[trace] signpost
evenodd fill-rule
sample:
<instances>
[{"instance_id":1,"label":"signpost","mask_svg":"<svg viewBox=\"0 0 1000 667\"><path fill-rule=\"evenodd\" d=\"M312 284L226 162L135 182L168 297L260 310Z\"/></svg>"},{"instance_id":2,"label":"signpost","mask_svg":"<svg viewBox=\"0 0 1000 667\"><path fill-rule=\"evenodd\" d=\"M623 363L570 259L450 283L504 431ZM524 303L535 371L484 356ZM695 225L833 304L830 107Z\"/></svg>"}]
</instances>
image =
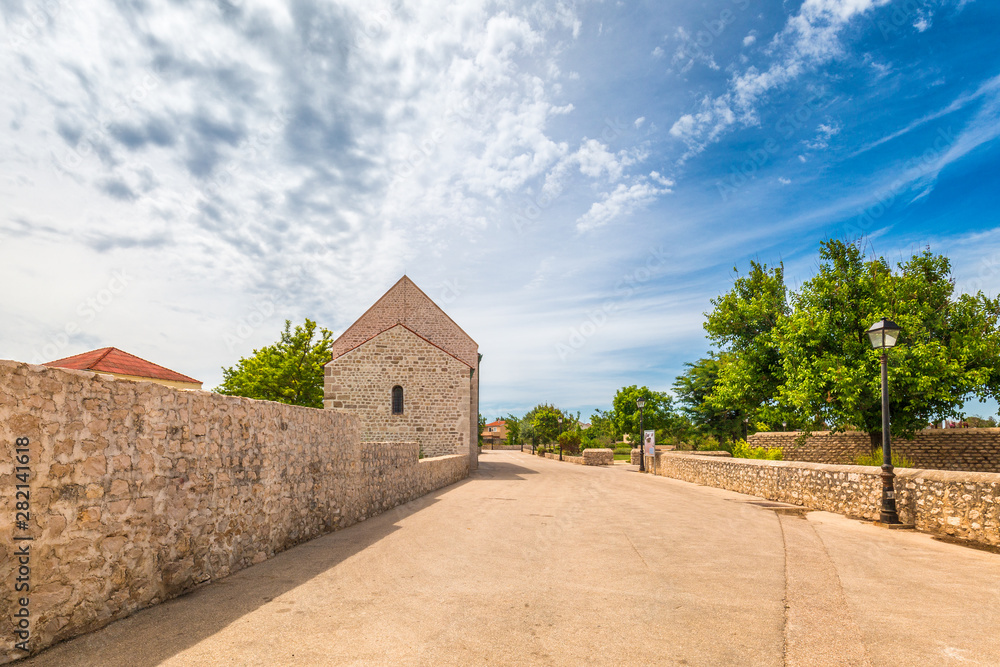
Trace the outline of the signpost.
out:
<instances>
[{"instance_id":1,"label":"signpost","mask_svg":"<svg viewBox=\"0 0 1000 667\"><path fill-rule=\"evenodd\" d=\"M643 440L644 444L644 456L648 456L651 457L651 472L655 473L655 430L645 430L643 434L644 436Z\"/></svg>"}]
</instances>

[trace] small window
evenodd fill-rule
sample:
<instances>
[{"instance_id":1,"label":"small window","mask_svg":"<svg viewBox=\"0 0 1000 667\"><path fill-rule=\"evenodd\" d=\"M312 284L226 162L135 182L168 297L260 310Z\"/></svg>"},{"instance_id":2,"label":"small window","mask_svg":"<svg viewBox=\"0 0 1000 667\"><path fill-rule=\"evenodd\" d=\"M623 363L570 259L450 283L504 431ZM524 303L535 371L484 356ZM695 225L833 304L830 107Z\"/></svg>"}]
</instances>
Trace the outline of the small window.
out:
<instances>
[{"instance_id":1,"label":"small window","mask_svg":"<svg viewBox=\"0 0 1000 667\"><path fill-rule=\"evenodd\" d=\"M402 387L397 385L392 388L392 414L403 414L403 391Z\"/></svg>"}]
</instances>

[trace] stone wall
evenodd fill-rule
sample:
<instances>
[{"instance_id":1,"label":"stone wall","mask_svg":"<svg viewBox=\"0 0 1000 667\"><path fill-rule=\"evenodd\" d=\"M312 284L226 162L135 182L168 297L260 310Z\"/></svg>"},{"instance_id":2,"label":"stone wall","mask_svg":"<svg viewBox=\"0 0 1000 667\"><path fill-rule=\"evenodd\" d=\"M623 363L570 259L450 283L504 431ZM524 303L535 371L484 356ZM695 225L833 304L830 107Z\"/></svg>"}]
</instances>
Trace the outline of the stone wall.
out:
<instances>
[{"instance_id":1,"label":"stone wall","mask_svg":"<svg viewBox=\"0 0 1000 667\"><path fill-rule=\"evenodd\" d=\"M874 467L837 465L781 461L768 461L701 456L672 452L657 452L655 474L704 485L723 488L768 499L870 520L877 520L881 494L880 470ZM902 522L915 524L917 529L956 537L996 546L1000 544L1000 474L911 469L896 469L897 508Z\"/></svg>"},{"instance_id":2,"label":"stone wall","mask_svg":"<svg viewBox=\"0 0 1000 667\"><path fill-rule=\"evenodd\" d=\"M583 450L582 454L585 465L612 465L614 462L614 450L605 448L590 448Z\"/></svg>"},{"instance_id":3,"label":"stone wall","mask_svg":"<svg viewBox=\"0 0 1000 667\"><path fill-rule=\"evenodd\" d=\"M614 460L613 450L607 449L585 449L578 455L571 455L563 452L562 459L563 462L568 462L580 465L612 465ZM544 456L550 459L559 460L560 456L558 452L546 452Z\"/></svg>"},{"instance_id":4,"label":"stone wall","mask_svg":"<svg viewBox=\"0 0 1000 667\"><path fill-rule=\"evenodd\" d=\"M334 412L168 388L153 383L124 381L90 373L0 361L0 630L0 663L25 655L15 648L15 615L21 595L29 600L31 652L103 625L265 559L296 544L352 524L468 476L468 455L418 460L417 443L362 443L357 417ZM15 484L14 447L18 438L28 438L30 510L27 530L15 524ZM20 567L14 550L29 548L30 590L14 594Z\"/></svg>"},{"instance_id":5,"label":"stone wall","mask_svg":"<svg viewBox=\"0 0 1000 667\"><path fill-rule=\"evenodd\" d=\"M1000 428L979 428L975 429L928 429L917 432L913 439L896 438L892 440L892 449L912 459L915 468L1000 473ZM753 447L782 448L785 460L849 465L854 463L855 457L870 452L870 438L867 433L852 431L834 434L827 431L816 431L801 445L794 442L801 434L797 432L764 432L752 434L747 442Z\"/></svg>"},{"instance_id":6,"label":"stone wall","mask_svg":"<svg viewBox=\"0 0 1000 667\"><path fill-rule=\"evenodd\" d=\"M400 325L392 328L330 362L326 367L324 406L333 410L357 415L362 421L362 440L416 441L426 456L461 454L469 456L470 412L475 400L469 366ZM391 391L397 385L402 387L404 396L403 414L392 414Z\"/></svg>"}]
</instances>

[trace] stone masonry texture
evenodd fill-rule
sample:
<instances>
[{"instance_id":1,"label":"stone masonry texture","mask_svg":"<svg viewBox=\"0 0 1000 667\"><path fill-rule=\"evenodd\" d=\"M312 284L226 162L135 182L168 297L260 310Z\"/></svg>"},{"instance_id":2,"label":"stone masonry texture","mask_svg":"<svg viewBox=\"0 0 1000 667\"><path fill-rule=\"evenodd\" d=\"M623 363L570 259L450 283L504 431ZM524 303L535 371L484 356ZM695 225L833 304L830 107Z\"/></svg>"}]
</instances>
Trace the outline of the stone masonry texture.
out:
<instances>
[{"instance_id":1,"label":"stone masonry texture","mask_svg":"<svg viewBox=\"0 0 1000 667\"><path fill-rule=\"evenodd\" d=\"M416 335L403 326L397 325L331 362L326 368L325 407L332 410L357 415L361 422L362 439L416 442L425 456L467 454L470 434L470 367ZM393 386L403 387L404 410L402 414L393 414L391 397Z\"/></svg>"},{"instance_id":2,"label":"stone masonry texture","mask_svg":"<svg viewBox=\"0 0 1000 667\"><path fill-rule=\"evenodd\" d=\"M122 381L84 371L69 371L0 360L0 587L0 664L25 655L14 646L15 585L14 536L27 534L15 525L13 448L16 438L30 438L30 578L31 648L33 653L261 561L300 542L355 523L468 476L469 455L419 459L416 442L362 442L358 417L341 413L169 388L147 382Z\"/></svg>"},{"instance_id":3,"label":"stone masonry texture","mask_svg":"<svg viewBox=\"0 0 1000 667\"><path fill-rule=\"evenodd\" d=\"M428 343L465 364L469 389L465 399L469 423L464 429L466 436L463 450L469 455L471 469L476 469L478 460L479 362L478 344L467 334L435 303L407 277L403 277L392 287L332 344L332 361L327 365L336 369L344 357L395 327L404 327ZM328 395L324 406L331 408L336 400ZM342 370L339 377L342 382L347 379L347 370ZM347 364L351 372L359 367L355 364ZM349 384L363 382L365 378L359 378ZM439 449L439 444L431 444L432 448ZM369 369L361 369L363 374L368 374Z\"/></svg>"},{"instance_id":4,"label":"stone masonry texture","mask_svg":"<svg viewBox=\"0 0 1000 667\"><path fill-rule=\"evenodd\" d=\"M912 459L915 468L1000 473L1000 428L930 429L918 431L912 439L892 438L892 450ZM752 434L747 442L754 447L782 448L785 460L849 465L853 464L856 456L867 453L871 450L869 434L863 432L851 431L840 433L816 431L802 443L796 442L800 432L764 432Z\"/></svg>"},{"instance_id":5,"label":"stone masonry texture","mask_svg":"<svg viewBox=\"0 0 1000 667\"><path fill-rule=\"evenodd\" d=\"M691 455L673 452L657 452L655 474L704 485L717 487L768 499L870 520L877 520L881 494L880 468L866 466L821 464L789 461L767 461ZM914 524L917 529L1000 547L1000 474L896 468L895 485L900 521Z\"/></svg>"}]
</instances>

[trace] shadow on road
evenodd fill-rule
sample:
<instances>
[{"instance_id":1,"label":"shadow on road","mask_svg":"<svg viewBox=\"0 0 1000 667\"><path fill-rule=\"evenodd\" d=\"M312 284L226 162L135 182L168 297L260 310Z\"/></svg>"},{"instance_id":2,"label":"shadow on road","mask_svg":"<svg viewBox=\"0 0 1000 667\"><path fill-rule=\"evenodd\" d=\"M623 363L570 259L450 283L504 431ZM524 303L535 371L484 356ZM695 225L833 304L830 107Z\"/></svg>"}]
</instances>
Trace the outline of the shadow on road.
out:
<instances>
[{"instance_id":1,"label":"shadow on road","mask_svg":"<svg viewBox=\"0 0 1000 667\"><path fill-rule=\"evenodd\" d=\"M268 560L159 605L154 606L88 634L77 637L52 647L33 657L16 663L25 667L62 666L71 665L102 667L153 667L195 645L279 596L305 583L400 529L397 523L436 502L443 493L469 482L463 480L342 530L319 537L283 552ZM501 465L502 474L514 474L510 470L518 467Z\"/></svg>"},{"instance_id":2,"label":"shadow on road","mask_svg":"<svg viewBox=\"0 0 1000 667\"><path fill-rule=\"evenodd\" d=\"M491 460L481 456L478 470L472 473L471 479L500 481L523 480L525 475L533 475L538 474L538 472L513 463Z\"/></svg>"}]
</instances>

